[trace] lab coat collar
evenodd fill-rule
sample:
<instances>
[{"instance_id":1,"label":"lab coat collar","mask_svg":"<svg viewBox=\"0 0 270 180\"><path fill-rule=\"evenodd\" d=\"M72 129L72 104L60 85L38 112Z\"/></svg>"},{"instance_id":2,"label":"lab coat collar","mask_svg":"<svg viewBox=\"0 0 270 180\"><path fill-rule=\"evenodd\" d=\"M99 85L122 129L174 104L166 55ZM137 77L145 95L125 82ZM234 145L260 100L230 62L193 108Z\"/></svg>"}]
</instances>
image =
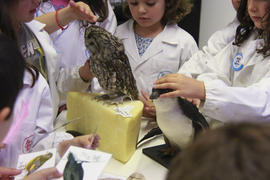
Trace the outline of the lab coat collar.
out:
<instances>
[{"instance_id":1,"label":"lab coat collar","mask_svg":"<svg viewBox=\"0 0 270 180\"><path fill-rule=\"evenodd\" d=\"M33 78L31 73L26 69L25 69L23 81L23 84L26 86L31 86L33 82ZM32 71L34 71L33 69ZM34 73L35 75L35 72Z\"/></svg>"},{"instance_id":2,"label":"lab coat collar","mask_svg":"<svg viewBox=\"0 0 270 180\"><path fill-rule=\"evenodd\" d=\"M171 34L177 34L176 32L176 28L173 28L171 27L175 25L166 25L161 33L160 33L155 37L150 45L142 56L141 58L142 60L138 65L138 66L143 63L147 61L151 58L163 52L163 51L168 48L165 46L177 46L178 44L173 35L172 37Z\"/></svg>"},{"instance_id":3,"label":"lab coat collar","mask_svg":"<svg viewBox=\"0 0 270 180\"><path fill-rule=\"evenodd\" d=\"M38 21L34 20L31 21L27 23L24 23L29 26L27 27L31 26L31 29L34 33L35 34L38 32L43 31L45 26L47 25L45 24L44 24Z\"/></svg>"},{"instance_id":4,"label":"lab coat collar","mask_svg":"<svg viewBox=\"0 0 270 180\"><path fill-rule=\"evenodd\" d=\"M139 55L134 33L134 20L129 20L127 26L126 25L127 28L122 30L120 33L121 33L121 39L122 41L126 41L124 45L130 48L126 48L126 50L132 57L132 59L140 59L140 60L139 64L137 61L135 69L147 61L152 57L157 55L162 52L163 52L164 48L164 46L170 45L171 46L177 46L179 42L178 43L175 39L173 35L172 37L171 34L176 34L176 30L178 29L173 26L177 26L176 24L170 25L166 25L163 31L155 37L150 45L145 52L141 58Z\"/></svg>"}]
</instances>

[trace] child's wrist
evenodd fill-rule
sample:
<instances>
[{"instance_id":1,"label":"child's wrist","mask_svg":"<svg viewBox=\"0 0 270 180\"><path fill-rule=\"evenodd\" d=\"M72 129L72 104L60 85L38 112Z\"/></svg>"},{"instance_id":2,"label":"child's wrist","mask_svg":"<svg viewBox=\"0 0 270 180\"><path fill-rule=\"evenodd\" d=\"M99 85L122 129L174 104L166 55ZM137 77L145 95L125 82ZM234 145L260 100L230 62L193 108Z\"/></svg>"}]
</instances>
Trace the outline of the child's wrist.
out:
<instances>
[{"instance_id":1,"label":"child's wrist","mask_svg":"<svg viewBox=\"0 0 270 180\"><path fill-rule=\"evenodd\" d=\"M61 27L66 28L64 27L68 26L69 23L75 20L76 20L76 16L75 18L72 10L69 5L68 7L66 7L62 9L57 10L56 13L56 21L58 26ZM58 23L57 21L58 19Z\"/></svg>"},{"instance_id":2,"label":"child's wrist","mask_svg":"<svg viewBox=\"0 0 270 180\"><path fill-rule=\"evenodd\" d=\"M199 88L200 92L200 96L199 99L202 99L200 100L205 101L206 95L205 86L203 81L199 81L200 85L200 90Z\"/></svg>"}]
</instances>

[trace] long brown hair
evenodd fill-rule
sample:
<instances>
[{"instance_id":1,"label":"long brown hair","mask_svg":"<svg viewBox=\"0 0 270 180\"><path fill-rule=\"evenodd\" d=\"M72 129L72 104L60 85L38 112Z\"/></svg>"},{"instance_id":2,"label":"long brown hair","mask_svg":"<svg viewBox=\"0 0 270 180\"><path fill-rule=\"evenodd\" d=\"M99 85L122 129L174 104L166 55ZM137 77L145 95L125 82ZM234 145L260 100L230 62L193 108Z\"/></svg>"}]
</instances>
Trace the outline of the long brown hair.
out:
<instances>
[{"instance_id":1,"label":"long brown hair","mask_svg":"<svg viewBox=\"0 0 270 180\"><path fill-rule=\"evenodd\" d=\"M260 49L257 50L257 52L262 54L266 57L267 56L269 56L270 44L270 29L269 16L269 12L270 10L268 8L268 14L265 15L268 16L267 20L267 24L265 28L263 30L261 29L257 29L254 24L249 15L247 11L247 0L241 0L239 8L237 12L237 17L240 23L240 24L237 28L236 33L235 40L233 44L239 46L246 40L248 39L254 30L258 32L259 36L263 37L264 41L264 46Z\"/></svg>"},{"instance_id":2,"label":"long brown hair","mask_svg":"<svg viewBox=\"0 0 270 180\"><path fill-rule=\"evenodd\" d=\"M13 26L11 17L10 16L10 8L16 5L17 4L19 0L0 0L0 32L1 32L10 38L16 41L17 41L17 36L15 30ZM38 78L39 74L36 68L32 65L28 63L25 63L25 67L32 76L33 81L31 87L33 87L35 83L35 82Z\"/></svg>"}]
</instances>

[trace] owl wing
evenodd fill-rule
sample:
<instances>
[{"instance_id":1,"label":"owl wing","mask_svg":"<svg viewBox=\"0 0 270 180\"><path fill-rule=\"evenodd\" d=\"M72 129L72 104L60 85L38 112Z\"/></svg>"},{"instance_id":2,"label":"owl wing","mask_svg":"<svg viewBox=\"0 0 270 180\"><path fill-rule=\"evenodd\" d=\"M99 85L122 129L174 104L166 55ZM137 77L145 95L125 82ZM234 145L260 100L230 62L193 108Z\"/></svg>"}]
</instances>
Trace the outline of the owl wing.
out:
<instances>
[{"instance_id":1,"label":"owl wing","mask_svg":"<svg viewBox=\"0 0 270 180\"><path fill-rule=\"evenodd\" d=\"M121 53L117 58L113 59L114 68L116 72L116 87L117 87L121 88L121 92L129 96L133 99L137 99L138 97L138 92L136 84L136 81L133 75L129 62L128 58L125 53Z\"/></svg>"}]
</instances>

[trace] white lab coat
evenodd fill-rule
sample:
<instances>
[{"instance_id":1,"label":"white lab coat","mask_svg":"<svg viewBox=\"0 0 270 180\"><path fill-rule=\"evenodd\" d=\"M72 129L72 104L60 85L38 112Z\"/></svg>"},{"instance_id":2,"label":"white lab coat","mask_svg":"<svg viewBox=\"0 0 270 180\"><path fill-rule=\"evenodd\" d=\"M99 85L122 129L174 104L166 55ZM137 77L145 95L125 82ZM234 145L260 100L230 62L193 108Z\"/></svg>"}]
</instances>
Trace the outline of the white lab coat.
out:
<instances>
[{"instance_id":1,"label":"white lab coat","mask_svg":"<svg viewBox=\"0 0 270 180\"><path fill-rule=\"evenodd\" d=\"M223 122L229 122L231 121L236 122L243 121L264 122L270 120L270 56L264 58L262 54L257 54L256 49L260 49L263 42L263 39L257 39L257 34L253 33L251 37L243 43L240 47L235 46L230 43L224 48L206 64L198 64L198 66L205 66L199 68L205 70L205 72L200 74L195 72L196 66L192 69L188 70L185 68L187 71L192 72L191 75L204 82L206 93L206 99L202 107L203 114L213 119ZM237 71L232 69L232 62L238 52L243 54L239 64L243 64L243 68ZM183 72L182 68L179 72ZM190 65L189 68L193 68Z\"/></svg>"},{"instance_id":2,"label":"white lab coat","mask_svg":"<svg viewBox=\"0 0 270 180\"><path fill-rule=\"evenodd\" d=\"M55 120L59 105L59 93L65 94L69 91L71 90L78 91L85 91L85 90L89 85L89 83L86 83L80 78L78 70L79 70L79 67L75 68L64 68L60 69L59 66L59 58L53 46L53 42L51 41L50 37L47 32L43 29L46 25L34 20L30 22L25 24L32 30L42 47L45 54L46 61L48 70L48 74L49 84L51 92L53 104L53 111L54 109L53 116Z\"/></svg>"},{"instance_id":3,"label":"white lab coat","mask_svg":"<svg viewBox=\"0 0 270 180\"><path fill-rule=\"evenodd\" d=\"M208 61L214 59L210 56L214 56L217 54L225 47L230 43L231 45L234 41L236 30L239 24L239 22L237 18L236 18L224 28L215 32L216 33L212 34L207 43L204 47L192 56L189 61L188 61L180 68L179 73L182 73L188 76L192 76L189 74L193 72L191 70L198 74L202 73L207 72L207 69L203 69L208 66L204 66L208 63Z\"/></svg>"},{"instance_id":4,"label":"white lab coat","mask_svg":"<svg viewBox=\"0 0 270 180\"><path fill-rule=\"evenodd\" d=\"M125 51L129 59L130 64L139 90L143 90L149 95L151 94L154 81L163 73L165 74L170 73L176 73L181 65L191 57L198 49L195 41L192 36L182 29L175 24L170 25L166 25L163 31L155 37L150 45L142 56L140 57L136 43L133 25L135 20L131 19L130 20L119 26L117 28L115 35L121 39L125 47Z\"/></svg>"},{"instance_id":5,"label":"white lab coat","mask_svg":"<svg viewBox=\"0 0 270 180\"><path fill-rule=\"evenodd\" d=\"M0 165L7 167L16 167L17 160L19 154L31 152L33 145L43 138L46 133L52 130L53 126L53 109L50 91L49 87L46 81L40 73L39 77L32 88L31 87L33 81L30 73L26 69L23 82L23 87L18 96L14 107L13 114L13 120L12 125L9 132L4 141L6 148L0 151Z\"/></svg>"},{"instance_id":6,"label":"white lab coat","mask_svg":"<svg viewBox=\"0 0 270 180\"><path fill-rule=\"evenodd\" d=\"M50 35L53 41L56 50L59 55L60 59L60 63L59 65L61 69L66 68L77 68L83 65L90 56L90 52L88 50L85 46L84 38L84 34L85 28L82 27L82 23L79 21L74 21L69 23L67 29L63 31L60 29ZM104 21L95 24L102 27L113 34L116 31L117 23L115 15L109 1L108 2L108 18ZM50 1L41 4L36 12L36 16L40 16L40 15L55 11L53 6ZM96 78L94 78L91 86L92 90L99 91L100 87ZM61 94L61 104L64 104L66 100L66 94Z\"/></svg>"},{"instance_id":7,"label":"white lab coat","mask_svg":"<svg viewBox=\"0 0 270 180\"><path fill-rule=\"evenodd\" d=\"M239 24L239 22L237 18L233 18L235 19L227 25L227 26L220 30L219 30L212 34L207 43L207 45L202 48L202 51L203 53L209 54L213 56L220 52L228 43L230 43L234 40L236 32L236 30ZM196 52L198 53L201 52L201 51Z\"/></svg>"}]
</instances>

